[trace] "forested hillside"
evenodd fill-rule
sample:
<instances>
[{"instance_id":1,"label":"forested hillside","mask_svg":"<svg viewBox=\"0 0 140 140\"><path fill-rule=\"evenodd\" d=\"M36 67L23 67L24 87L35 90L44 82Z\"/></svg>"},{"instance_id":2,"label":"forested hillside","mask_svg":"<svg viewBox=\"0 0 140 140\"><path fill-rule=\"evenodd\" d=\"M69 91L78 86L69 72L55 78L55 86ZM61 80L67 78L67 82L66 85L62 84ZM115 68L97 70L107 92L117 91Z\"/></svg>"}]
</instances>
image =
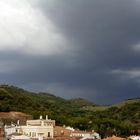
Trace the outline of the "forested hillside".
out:
<instances>
[{"instance_id":1,"label":"forested hillside","mask_svg":"<svg viewBox=\"0 0 140 140\"><path fill-rule=\"evenodd\" d=\"M0 112L19 111L26 113L33 116L35 119L39 117L39 115L43 115L44 116L44 118L47 113L51 119L55 119L58 126L59 125L67 125L83 130L93 130L93 129L98 132L103 136L107 136L115 134L124 136L132 134L138 134L137 130L139 130L140 128L140 98L127 100L122 103L116 105L108 106L102 106L96 105L83 99L79 98L78 99L66 100L62 98L54 96L54 95L46 93L34 93L12 86L5 85L1 85L0 88Z\"/></svg>"}]
</instances>

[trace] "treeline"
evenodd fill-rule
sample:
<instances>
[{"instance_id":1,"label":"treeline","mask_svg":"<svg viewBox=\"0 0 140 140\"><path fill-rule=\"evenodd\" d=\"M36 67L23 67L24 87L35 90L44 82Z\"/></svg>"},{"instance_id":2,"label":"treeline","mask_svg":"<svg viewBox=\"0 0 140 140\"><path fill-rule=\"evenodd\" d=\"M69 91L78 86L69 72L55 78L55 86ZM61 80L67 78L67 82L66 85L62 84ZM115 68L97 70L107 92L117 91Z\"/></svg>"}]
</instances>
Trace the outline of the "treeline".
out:
<instances>
[{"instance_id":1,"label":"treeline","mask_svg":"<svg viewBox=\"0 0 140 140\"><path fill-rule=\"evenodd\" d=\"M26 91L22 89L16 87L5 85L1 85L0 88L0 111L2 112L15 111L19 111L32 115L35 119L39 118L39 114L44 116L44 118L47 113L51 119L55 119L58 126L59 125L65 125L73 127L78 129L85 130L94 130L100 133L103 137L106 136L118 135L121 136L127 136L131 134L138 134L137 130L140 130L140 99L135 102L130 104L126 104L121 107L113 106L112 106L105 110L101 111L90 109L89 110L86 108L91 108L96 106L96 105L87 101L83 99L66 100L62 98L46 93L38 93L38 94Z\"/></svg>"}]
</instances>

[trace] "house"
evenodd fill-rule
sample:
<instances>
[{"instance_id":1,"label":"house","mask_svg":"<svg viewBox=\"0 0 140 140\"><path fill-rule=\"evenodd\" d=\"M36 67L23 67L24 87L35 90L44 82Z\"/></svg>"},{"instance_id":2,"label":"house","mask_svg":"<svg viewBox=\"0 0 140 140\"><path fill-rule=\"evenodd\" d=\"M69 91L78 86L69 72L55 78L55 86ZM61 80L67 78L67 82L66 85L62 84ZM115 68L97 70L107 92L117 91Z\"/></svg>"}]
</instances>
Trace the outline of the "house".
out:
<instances>
[{"instance_id":1,"label":"house","mask_svg":"<svg viewBox=\"0 0 140 140\"><path fill-rule=\"evenodd\" d=\"M30 115L28 115L22 112L14 112L10 111L12 112L0 112L0 119L2 122L7 124L10 125L11 121L14 123L18 122L16 121L19 120L21 125L25 125L27 120L33 119L32 118L32 116Z\"/></svg>"},{"instance_id":2,"label":"house","mask_svg":"<svg viewBox=\"0 0 140 140\"><path fill-rule=\"evenodd\" d=\"M127 139L134 140L140 140L140 136L131 136Z\"/></svg>"},{"instance_id":3,"label":"house","mask_svg":"<svg viewBox=\"0 0 140 140\"><path fill-rule=\"evenodd\" d=\"M16 125L5 126L5 133L6 137L12 136L12 134L17 133L21 135L21 134L27 136L31 138L36 138L40 139L47 138L53 138L54 134L53 129L55 125L55 120L48 119L48 117L46 114L46 119L43 119L41 115L40 118L41 119L33 120L28 120L26 121L26 125L21 126L20 127L19 122L18 120Z\"/></svg>"},{"instance_id":4,"label":"house","mask_svg":"<svg viewBox=\"0 0 140 140\"><path fill-rule=\"evenodd\" d=\"M33 120L27 120L26 125L27 126L21 126L19 130L19 133L21 133L28 136L32 138L44 137L45 138L53 138L53 128L55 125L55 120L48 119L48 117L46 114L46 119L43 119L41 115L40 118L41 119Z\"/></svg>"},{"instance_id":5,"label":"house","mask_svg":"<svg viewBox=\"0 0 140 140\"><path fill-rule=\"evenodd\" d=\"M66 137L70 136L72 132L72 130L68 129L67 129L64 127L59 126L55 126L54 129L54 137L62 137L60 136Z\"/></svg>"},{"instance_id":6,"label":"house","mask_svg":"<svg viewBox=\"0 0 140 140\"><path fill-rule=\"evenodd\" d=\"M16 131L16 126L15 125L11 125L9 126L5 125L4 128L4 132L6 137L7 137L12 134L15 134L17 130Z\"/></svg>"},{"instance_id":7,"label":"house","mask_svg":"<svg viewBox=\"0 0 140 140\"><path fill-rule=\"evenodd\" d=\"M72 131L72 132L70 136L73 137L80 137L84 140L85 139L100 139L100 137L98 133L94 132L90 132L77 130L76 130Z\"/></svg>"}]
</instances>

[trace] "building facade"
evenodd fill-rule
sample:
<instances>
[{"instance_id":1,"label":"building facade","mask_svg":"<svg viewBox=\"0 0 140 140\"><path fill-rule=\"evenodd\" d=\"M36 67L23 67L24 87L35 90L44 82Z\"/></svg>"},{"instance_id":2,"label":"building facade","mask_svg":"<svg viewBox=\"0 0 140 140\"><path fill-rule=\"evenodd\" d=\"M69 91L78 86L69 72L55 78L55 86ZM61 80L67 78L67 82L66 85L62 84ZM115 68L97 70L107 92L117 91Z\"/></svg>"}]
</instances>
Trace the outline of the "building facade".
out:
<instances>
[{"instance_id":1,"label":"building facade","mask_svg":"<svg viewBox=\"0 0 140 140\"><path fill-rule=\"evenodd\" d=\"M45 138L53 138L53 128L55 125L55 120L48 119L48 117L46 114L46 119L43 119L41 115L40 118L41 119L35 120L27 120L26 125L27 126L21 126L19 132L23 134L31 137L32 138L44 137Z\"/></svg>"},{"instance_id":2,"label":"building facade","mask_svg":"<svg viewBox=\"0 0 140 140\"><path fill-rule=\"evenodd\" d=\"M55 120L48 119L48 118L47 114L45 119L42 118L42 116L40 116L40 119L34 120L28 120L26 121L26 125L20 126L17 122L17 125L13 126L5 126L5 133L7 136L7 137L13 133L16 133L21 134L27 136L31 138L53 138L54 136L53 131L54 131L53 129L55 125Z\"/></svg>"}]
</instances>

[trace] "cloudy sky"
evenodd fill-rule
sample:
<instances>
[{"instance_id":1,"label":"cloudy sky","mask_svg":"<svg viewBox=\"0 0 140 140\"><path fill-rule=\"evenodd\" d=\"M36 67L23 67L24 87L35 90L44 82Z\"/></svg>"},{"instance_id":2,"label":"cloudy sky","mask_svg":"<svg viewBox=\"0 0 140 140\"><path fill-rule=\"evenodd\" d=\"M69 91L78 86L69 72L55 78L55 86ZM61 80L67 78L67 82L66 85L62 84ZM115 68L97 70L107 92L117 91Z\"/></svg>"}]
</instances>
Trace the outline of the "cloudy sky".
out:
<instances>
[{"instance_id":1,"label":"cloudy sky","mask_svg":"<svg viewBox=\"0 0 140 140\"><path fill-rule=\"evenodd\" d=\"M14 85L31 91L40 92L49 92L55 95L65 98L74 98L81 97L100 104L109 104L118 102L125 99L139 97L140 95L140 0L11 0L0 0L0 83Z\"/></svg>"}]
</instances>

